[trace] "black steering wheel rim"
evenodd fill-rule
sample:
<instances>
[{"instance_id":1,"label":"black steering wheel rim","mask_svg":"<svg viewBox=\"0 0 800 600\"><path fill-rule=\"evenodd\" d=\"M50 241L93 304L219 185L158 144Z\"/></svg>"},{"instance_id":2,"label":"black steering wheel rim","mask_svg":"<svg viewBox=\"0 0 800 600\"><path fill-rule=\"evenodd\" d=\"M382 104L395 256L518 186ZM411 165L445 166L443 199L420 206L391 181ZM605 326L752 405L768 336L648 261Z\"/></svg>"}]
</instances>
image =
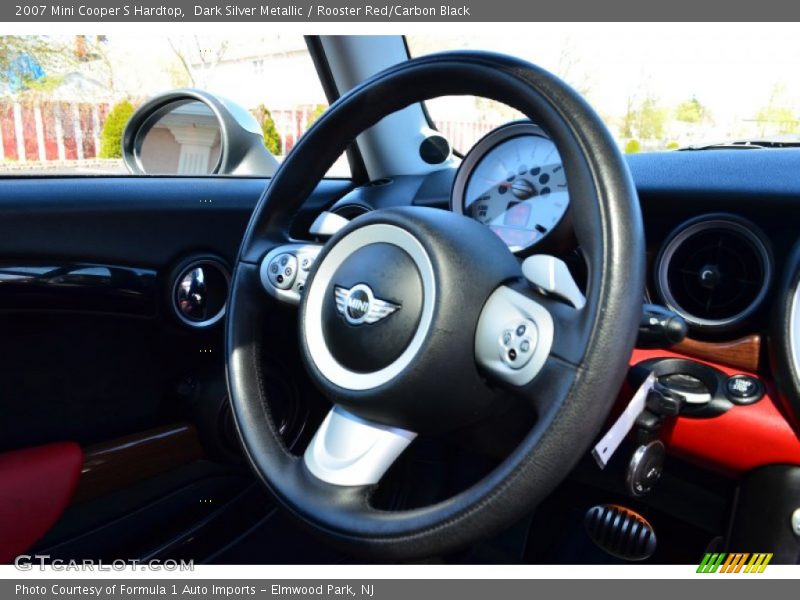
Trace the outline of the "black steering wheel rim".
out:
<instances>
[{"instance_id":1,"label":"black steering wheel rim","mask_svg":"<svg viewBox=\"0 0 800 600\"><path fill-rule=\"evenodd\" d=\"M635 338L644 282L644 240L638 199L622 156L599 118L578 94L554 76L526 62L501 55L472 52L459 52L428 56L397 65L363 83L331 106L288 156L257 205L243 242L233 279L227 315L226 352L230 398L245 452L256 472L284 506L316 530L354 550L360 549L385 558L405 558L449 551L504 528L528 512L562 480L598 433L622 383ZM587 258L590 278L579 344L564 344L564 350L534 382L540 394L562 399L548 403L535 428L511 454L488 476L453 498L425 508L399 512L378 511L369 505L372 488L332 486L315 478L282 444L262 382L260 361L266 300L258 274L259 262L272 247L289 242L288 229L294 213L326 171L356 135L391 112L434 96L466 94L492 98L518 109L542 126L558 146L568 178L576 236Z\"/></svg>"}]
</instances>

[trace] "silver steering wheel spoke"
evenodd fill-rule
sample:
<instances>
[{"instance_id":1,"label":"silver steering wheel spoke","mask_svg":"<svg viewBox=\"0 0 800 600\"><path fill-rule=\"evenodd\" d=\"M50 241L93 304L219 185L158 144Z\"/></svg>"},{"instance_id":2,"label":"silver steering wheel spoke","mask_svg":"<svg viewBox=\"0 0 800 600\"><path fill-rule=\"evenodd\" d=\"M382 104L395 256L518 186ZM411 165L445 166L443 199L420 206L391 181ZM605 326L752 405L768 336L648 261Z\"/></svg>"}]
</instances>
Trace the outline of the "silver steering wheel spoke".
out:
<instances>
[{"instance_id":1,"label":"silver steering wheel spoke","mask_svg":"<svg viewBox=\"0 0 800 600\"><path fill-rule=\"evenodd\" d=\"M534 379L544 365L552 347L554 336L554 321L548 310L531 298L507 286L500 286L491 295L484 306L477 325L475 340L475 354L477 363L493 377L512 386L524 386Z\"/></svg>"},{"instance_id":2,"label":"silver steering wheel spoke","mask_svg":"<svg viewBox=\"0 0 800 600\"><path fill-rule=\"evenodd\" d=\"M413 432L372 422L361 418L338 406L334 406L315 434L304 454L304 463L308 470L317 478L331 484L341 486L360 486L376 484L417 435Z\"/></svg>"},{"instance_id":3,"label":"silver steering wheel spoke","mask_svg":"<svg viewBox=\"0 0 800 600\"><path fill-rule=\"evenodd\" d=\"M586 299L571 274L566 264L559 258L548 255L533 255L522 262L522 272L531 287L521 291L505 286L498 287L486 302L481 313L476 331L475 346L476 361L489 374L499 381L521 388L531 382L542 369L551 353L560 356L565 349L556 345L556 331L561 335L576 326L577 318L586 304Z\"/></svg>"},{"instance_id":4,"label":"silver steering wheel spoke","mask_svg":"<svg viewBox=\"0 0 800 600\"><path fill-rule=\"evenodd\" d=\"M291 243L277 246L265 255L261 262L259 273L262 285L266 292L280 301L293 305L298 305L305 290L305 286L309 273L323 246L315 243Z\"/></svg>"}]
</instances>

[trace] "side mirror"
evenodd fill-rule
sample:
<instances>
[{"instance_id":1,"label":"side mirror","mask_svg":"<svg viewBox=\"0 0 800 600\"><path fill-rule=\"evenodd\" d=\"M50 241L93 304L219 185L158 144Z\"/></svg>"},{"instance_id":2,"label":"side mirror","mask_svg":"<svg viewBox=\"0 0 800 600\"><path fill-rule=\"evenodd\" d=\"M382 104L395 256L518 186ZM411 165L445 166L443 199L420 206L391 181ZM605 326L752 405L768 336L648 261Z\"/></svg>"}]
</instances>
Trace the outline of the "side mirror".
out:
<instances>
[{"instance_id":1,"label":"side mirror","mask_svg":"<svg viewBox=\"0 0 800 600\"><path fill-rule=\"evenodd\" d=\"M206 175L231 175L272 176L278 168L278 162L264 146L262 130L254 116L240 106L228 100L200 90L184 89L161 94L142 105L133 115L126 126L122 141L123 162L132 174L201 176Z\"/></svg>"}]
</instances>

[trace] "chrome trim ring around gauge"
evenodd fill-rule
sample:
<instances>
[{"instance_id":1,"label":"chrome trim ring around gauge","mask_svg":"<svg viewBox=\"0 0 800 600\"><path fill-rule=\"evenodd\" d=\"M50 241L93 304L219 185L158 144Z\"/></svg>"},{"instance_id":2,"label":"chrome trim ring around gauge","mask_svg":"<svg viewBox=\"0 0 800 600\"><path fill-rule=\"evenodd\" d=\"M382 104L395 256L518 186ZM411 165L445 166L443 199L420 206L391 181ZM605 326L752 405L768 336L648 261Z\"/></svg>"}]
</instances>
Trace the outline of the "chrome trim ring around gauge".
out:
<instances>
[{"instance_id":1,"label":"chrome trim ring around gauge","mask_svg":"<svg viewBox=\"0 0 800 600\"><path fill-rule=\"evenodd\" d=\"M230 274L227 267L220 261L212 258L198 258L187 263L176 276L172 286L170 303L174 313L180 321L192 328L201 329L211 327L220 321L225 315L227 304L226 300L215 314L206 319L199 320L188 317L178 303L183 291L187 293L191 290L181 290L183 282L191 278L190 286L194 286L197 281L198 270L200 279L204 279L204 268L213 268L223 276L226 288L223 296L227 299L230 287ZM204 287L202 294L207 293Z\"/></svg>"},{"instance_id":2,"label":"chrome trim ring around gauge","mask_svg":"<svg viewBox=\"0 0 800 600\"><path fill-rule=\"evenodd\" d=\"M401 373L408 367L421 348L428 335L432 322L437 292L433 267L430 258L422 245L412 234L397 226L382 223L364 226L349 233L336 243L318 265L316 273L307 291L305 314L301 327L311 361L321 374L333 384L347 390L362 391L378 387L388 382ZM422 284L423 298L421 316L413 337L400 356L387 366L373 372L355 372L341 365L333 356L324 337L322 321L323 305L326 293L332 293L334 276L346 259L359 249L375 243L391 244L405 251L416 265Z\"/></svg>"},{"instance_id":3,"label":"chrome trim ring around gauge","mask_svg":"<svg viewBox=\"0 0 800 600\"><path fill-rule=\"evenodd\" d=\"M749 227L757 230L756 226L745 220L726 216L727 217L711 217L701 220L692 219L679 226L680 231L672 236L660 252L656 262L656 281L657 289L667 307L673 310L685 319L689 325L704 328L725 328L737 325L752 315L764 301L771 283L774 269L772 255L762 238ZM760 258L763 266L763 282L756 297L746 308L735 315L724 319L708 319L692 315L677 302L669 287L668 274L671 260L679 247L694 234L714 229L728 230L739 234L752 243Z\"/></svg>"},{"instance_id":4,"label":"chrome trim ring around gauge","mask_svg":"<svg viewBox=\"0 0 800 600\"><path fill-rule=\"evenodd\" d=\"M529 121L518 121L503 125L487 134L477 142L464 158L456 174L450 196L450 207L453 212L474 218L465 211L466 196L471 179L476 170L484 159L494 150L503 144L515 138L528 136L542 138L551 143L551 137L539 126ZM542 239L541 238L524 247L509 247L512 252L525 254L527 250L534 248ZM563 225L569 210L568 204L557 223L550 228L544 236ZM519 185L515 182L512 186L512 192Z\"/></svg>"},{"instance_id":5,"label":"chrome trim ring around gauge","mask_svg":"<svg viewBox=\"0 0 800 600\"><path fill-rule=\"evenodd\" d=\"M495 147L510 139L521 136L532 135L550 139L541 127L531 122L517 122L502 126L481 138L465 157L459 168L454 181L451 197L451 211L464 215L464 204L463 200L467 185L475 166Z\"/></svg>"}]
</instances>

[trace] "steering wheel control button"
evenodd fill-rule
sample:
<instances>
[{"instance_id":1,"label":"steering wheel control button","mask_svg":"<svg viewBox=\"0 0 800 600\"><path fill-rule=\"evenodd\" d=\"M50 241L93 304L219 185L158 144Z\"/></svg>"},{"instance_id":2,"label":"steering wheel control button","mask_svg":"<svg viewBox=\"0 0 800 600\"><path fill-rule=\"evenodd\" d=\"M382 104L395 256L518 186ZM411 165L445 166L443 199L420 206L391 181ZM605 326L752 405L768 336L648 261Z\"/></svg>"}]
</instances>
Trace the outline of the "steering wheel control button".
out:
<instances>
[{"instance_id":1,"label":"steering wheel control button","mask_svg":"<svg viewBox=\"0 0 800 600\"><path fill-rule=\"evenodd\" d=\"M485 304L479 318L475 338L475 354L478 364L500 380L515 386L523 386L530 382L542 368L549 354L553 341L553 321L549 312L535 300L508 287L502 286L494 291ZM517 317L509 322L509 315Z\"/></svg>"},{"instance_id":2,"label":"steering wheel control button","mask_svg":"<svg viewBox=\"0 0 800 600\"><path fill-rule=\"evenodd\" d=\"M291 304L298 304L305 287L305 282L315 259L322 247L314 244L289 244L274 249L267 254L262 261L260 269L261 282L265 290L271 295Z\"/></svg>"},{"instance_id":3,"label":"steering wheel control button","mask_svg":"<svg viewBox=\"0 0 800 600\"><path fill-rule=\"evenodd\" d=\"M500 339L500 347L499 349L501 360L511 368L516 370L523 367L529 362L533 355L531 349L535 347L537 336L536 324L531 321L520 322L515 323L504 331Z\"/></svg>"},{"instance_id":4,"label":"steering wheel control button","mask_svg":"<svg viewBox=\"0 0 800 600\"><path fill-rule=\"evenodd\" d=\"M270 283L279 289L284 290L290 289L294 283L296 274L297 259L293 254L287 253L283 253L273 259L269 265L268 276Z\"/></svg>"},{"instance_id":5,"label":"steering wheel control button","mask_svg":"<svg viewBox=\"0 0 800 600\"><path fill-rule=\"evenodd\" d=\"M733 376L727 379L725 386L726 394L733 404L746 405L754 403L761 399L764 394L764 388L760 381L754 377L742 374Z\"/></svg>"},{"instance_id":6,"label":"steering wheel control button","mask_svg":"<svg viewBox=\"0 0 800 600\"><path fill-rule=\"evenodd\" d=\"M402 354L413 338L420 320L424 295L420 273L411 256L401 248L390 243L378 242L364 246L350 254L335 271L327 288L322 305L322 331L325 343L334 359L341 365L354 372L365 373L375 372L388 366Z\"/></svg>"},{"instance_id":7,"label":"steering wheel control button","mask_svg":"<svg viewBox=\"0 0 800 600\"><path fill-rule=\"evenodd\" d=\"M664 462L666 453L664 444L659 440L654 440L648 444L639 446L634 452L628 467L626 477L626 488L631 495L637 497L648 494L653 488L662 475Z\"/></svg>"}]
</instances>

